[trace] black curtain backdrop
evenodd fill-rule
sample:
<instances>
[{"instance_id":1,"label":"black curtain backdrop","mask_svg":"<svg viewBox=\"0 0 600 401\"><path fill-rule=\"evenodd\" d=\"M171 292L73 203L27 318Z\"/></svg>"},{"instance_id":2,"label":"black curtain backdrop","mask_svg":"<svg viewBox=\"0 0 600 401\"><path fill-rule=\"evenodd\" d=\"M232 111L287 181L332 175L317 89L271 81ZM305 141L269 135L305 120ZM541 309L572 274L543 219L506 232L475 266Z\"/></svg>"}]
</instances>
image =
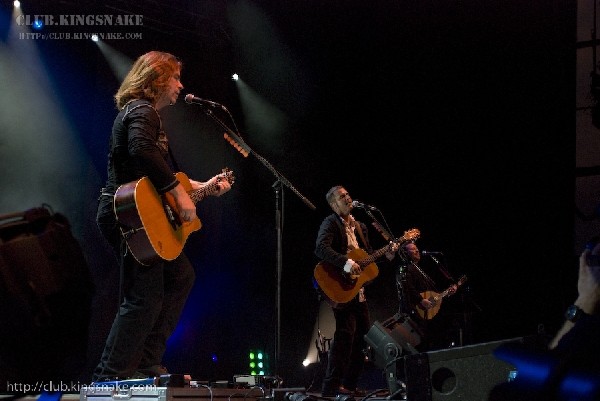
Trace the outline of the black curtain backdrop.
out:
<instances>
[{"instance_id":1,"label":"black curtain backdrop","mask_svg":"<svg viewBox=\"0 0 600 401\"><path fill-rule=\"evenodd\" d=\"M300 363L310 347L319 305L310 279L315 265L314 242L320 222L330 211L323 196L332 185L343 184L354 198L376 206L396 237L412 227L421 229L420 249L443 251L446 268L456 278L466 274L469 280L448 304L471 323L470 340L474 343L534 334L542 324L550 334L560 326L563 310L572 300L576 289L577 255L572 255L572 211L574 151L574 53L575 7L573 1L453 1L439 2L381 1L373 2L257 1L253 2L177 2L161 20L151 19L151 2L140 2L137 6L107 2L48 5L24 2L24 11L30 14L109 14L138 12L145 15L142 40L108 40L109 45L132 59L151 49L169 51L182 58L184 92L226 104L247 143L280 170L317 208L311 211L290 189L284 189L280 367L275 372L276 302L276 247L274 177L253 154L246 159L222 139L222 130L198 107L181 101L165 112L164 122L180 166L192 178L206 179L228 165L237 177L231 192L219 199L210 198L198 206L204 228L189 239L185 250L197 267L198 280L165 360L171 370L189 373L199 379L228 379L246 372L247 349L261 347L270 354L271 371L282 376L286 385L305 385L306 376ZM93 195L105 177L106 144L115 113L112 97L120 84L94 43L81 40L37 41L43 60L54 77L56 90L76 128L98 179L85 184ZM90 343L90 370L95 365L116 308L118 273L109 251L93 227L94 200L81 206L78 231L98 287ZM392 267L382 266L380 276L368 289L373 320L383 320L398 311ZM229 75L237 71L249 88L279 111L277 115L247 106ZM284 115L284 128L274 133L252 121L271 122ZM354 215L369 224L370 218L358 209ZM371 230L376 246L385 243ZM228 116L215 111L224 122L231 124ZM187 23L196 14L195 26Z\"/></svg>"}]
</instances>

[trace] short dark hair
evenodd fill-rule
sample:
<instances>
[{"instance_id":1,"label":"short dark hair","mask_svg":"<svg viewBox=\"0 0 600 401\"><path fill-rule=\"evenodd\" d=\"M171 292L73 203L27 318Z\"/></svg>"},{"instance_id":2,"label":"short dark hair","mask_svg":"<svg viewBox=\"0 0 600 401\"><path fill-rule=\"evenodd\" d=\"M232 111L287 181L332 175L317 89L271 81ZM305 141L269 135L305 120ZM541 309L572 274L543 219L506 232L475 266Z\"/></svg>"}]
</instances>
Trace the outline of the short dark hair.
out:
<instances>
[{"instance_id":1,"label":"short dark hair","mask_svg":"<svg viewBox=\"0 0 600 401\"><path fill-rule=\"evenodd\" d=\"M326 194L325 198L329 205L331 205L334 199L334 196L335 192L344 187L340 185L336 185L336 186L331 187Z\"/></svg>"}]
</instances>

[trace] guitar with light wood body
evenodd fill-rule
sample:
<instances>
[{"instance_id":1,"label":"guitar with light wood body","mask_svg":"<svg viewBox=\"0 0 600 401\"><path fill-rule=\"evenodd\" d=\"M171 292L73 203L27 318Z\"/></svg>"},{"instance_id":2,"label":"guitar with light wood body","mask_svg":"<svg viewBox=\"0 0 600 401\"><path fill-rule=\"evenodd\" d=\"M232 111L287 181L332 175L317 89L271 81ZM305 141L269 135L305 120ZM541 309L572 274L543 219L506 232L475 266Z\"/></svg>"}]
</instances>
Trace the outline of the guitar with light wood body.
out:
<instances>
[{"instance_id":1,"label":"guitar with light wood body","mask_svg":"<svg viewBox=\"0 0 600 401\"><path fill-rule=\"evenodd\" d=\"M127 243L129 249L137 261L143 265L149 265L161 259L169 261L178 257L182 251L189 235L202 227L202 223L198 217L189 222L183 222L178 213L175 200L170 193L159 194L147 176L138 180L121 185L117 190L114 196L114 211L121 226L121 232ZM218 182L225 180L233 184L234 180L233 172L226 168L217 177L217 181L200 189L194 190L189 179L185 173L179 172L174 175L182 185L195 204L218 189Z\"/></svg>"},{"instance_id":2,"label":"guitar with light wood body","mask_svg":"<svg viewBox=\"0 0 600 401\"><path fill-rule=\"evenodd\" d=\"M353 249L346 255L361 266L362 270L359 275L352 275L333 265L325 261L318 262L314 270L314 279L319 289L325 296L328 302L333 306L337 306L351 301L358 293L362 286L376 278L379 274L379 270L375 262L376 259L382 256L391 249L391 243L384 247L375 251L370 255L361 248ZM405 232L403 236L391 242L400 244L407 241L416 240L420 235L419 229L412 229Z\"/></svg>"},{"instance_id":3,"label":"guitar with light wood body","mask_svg":"<svg viewBox=\"0 0 600 401\"><path fill-rule=\"evenodd\" d=\"M422 298L427 299L434 304L430 309L423 308L419 303L416 307L416 310L420 317L426 320L429 320L436 316L439 311L441 307L442 301L443 298L449 295L453 295L450 292L451 286L444 290L441 294L433 291L426 291L421 293ZM457 283L457 289L467 280L467 276L462 276Z\"/></svg>"}]
</instances>

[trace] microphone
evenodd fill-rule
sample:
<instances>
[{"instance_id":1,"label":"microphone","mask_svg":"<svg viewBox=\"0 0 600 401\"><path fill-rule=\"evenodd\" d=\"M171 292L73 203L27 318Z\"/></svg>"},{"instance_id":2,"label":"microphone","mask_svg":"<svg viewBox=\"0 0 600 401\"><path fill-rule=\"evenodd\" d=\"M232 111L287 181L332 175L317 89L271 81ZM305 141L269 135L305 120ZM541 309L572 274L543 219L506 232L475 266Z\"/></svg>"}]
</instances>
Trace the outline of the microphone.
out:
<instances>
[{"instance_id":1,"label":"microphone","mask_svg":"<svg viewBox=\"0 0 600 401\"><path fill-rule=\"evenodd\" d=\"M421 253L423 255L428 255L435 263L439 265L440 263L436 257L433 255L442 255L443 257L443 253L442 252L430 251L422 250Z\"/></svg>"},{"instance_id":2,"label":"microphone","mask_svg":"<svg viewBox=\"0 0 600 401\"><path fill-rule=\"evenodd\" d=\"M355 199L352 203L352 206L355 208L362 208L366 210L378 210L376 207L368 205L356 200Z\"/></svg>"},{"instance_id":3,"label":"microphone","mask_svg":"<svg viewBox=\"0 0 600 401\"><path fill-rule=\"evenodd\" d=\"M185 102L189 104L195 104L208 105L215 108L221 108L225 110L224 106L216 102L204 99L197 97L190 93L185 96Z\"/></svg>"},{"instance_id":4,"label":"microphone","mask_svg":"<svg viewBox=\"0 0 600 401\"><path fill-rule=\"evenodd\" d=\"M423 255L443 255L443 253L442 252L432 251L422 250L421 253Z\"/></svg>"}]
</instances>

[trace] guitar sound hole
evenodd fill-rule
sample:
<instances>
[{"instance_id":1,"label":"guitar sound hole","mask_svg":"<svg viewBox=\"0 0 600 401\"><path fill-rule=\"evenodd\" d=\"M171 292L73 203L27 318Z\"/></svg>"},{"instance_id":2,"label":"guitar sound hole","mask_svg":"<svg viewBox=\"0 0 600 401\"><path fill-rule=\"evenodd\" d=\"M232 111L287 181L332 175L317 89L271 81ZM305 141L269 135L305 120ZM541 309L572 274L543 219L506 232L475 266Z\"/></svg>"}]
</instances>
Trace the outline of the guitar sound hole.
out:
<instances>
[{"instance_id":1,"label":"guitar sound hole","mask_svg":"<svg viewBox=\"0 0 600 401\"><path fill-rule=\"evenodd\" d=\"M343 276L344 281L349 285L353 286L356 282L356 278L353 278L349 273L345 273Z\"/></svg>"}]
</instances>

